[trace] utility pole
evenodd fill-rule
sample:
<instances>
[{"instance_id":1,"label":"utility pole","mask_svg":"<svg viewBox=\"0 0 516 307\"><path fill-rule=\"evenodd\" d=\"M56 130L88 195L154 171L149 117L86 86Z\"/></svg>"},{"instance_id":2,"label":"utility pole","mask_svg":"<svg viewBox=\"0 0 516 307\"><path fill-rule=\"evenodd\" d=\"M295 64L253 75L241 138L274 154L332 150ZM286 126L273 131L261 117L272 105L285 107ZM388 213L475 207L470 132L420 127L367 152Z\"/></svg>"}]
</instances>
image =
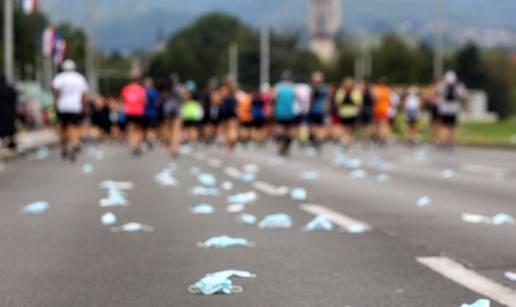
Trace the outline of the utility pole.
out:
<instances>
[{"instance_id":1,"label":"utility pole","mask_svg":"<svg viewBox=\"0 0 516 307\"><path fill-rule=\"evenodd\" d=\"M15 82L14 69L14 7L13 0L4 0L4 64L4 72L6 80L10 83Z\"/></svg>"},{"instance_id":2,"label":"utility pole","mask_svg":"<svg viewBox=\"0 0 516 307\"><path fill-rule=\"evenodd\" d=\"M263 27L261 31L260 40L260 56L261 54L260 60L260 85L270 84L270 32L267 27Z\"/></svg>"},{"instance_id":3,"label":"utility pole","mask_svg":"<svg viewBox=\"0 0 516 307\"><path fill-rule=\"evenodd\" d=\"M96 49L95 44L96 34L96 30L95 26L96 22L96 0L88 0L87 15L88 27L86 57L86 73L90 88L93 93L98 93L98 79L96 67L97 63L96 58Z\"/></svg>"},{"instance_id":4,"label":"utility pole","mask_svg":"<svg viewBox=\"0 0 516 307\"><path fill-rule=\"evenodd\" d=\"M444 9L444 5L443 0L434 0L435 9L434 32L434 79L437 80L442 77L444 70Z\"/></svg>"},{"instance_id":5,"label":"utility pole","mask_svg":"<svg viewBox=\"0 0 516 307\"><path fill-rule=\"evenodd\" d=\"M229 75L233 77L236 83L237 82L238 84L238 69L239 71L238 62L238 52L239 54L238 48L238 44L234 43L230 45L229 50Z\"/></svg>"}]
</instances>

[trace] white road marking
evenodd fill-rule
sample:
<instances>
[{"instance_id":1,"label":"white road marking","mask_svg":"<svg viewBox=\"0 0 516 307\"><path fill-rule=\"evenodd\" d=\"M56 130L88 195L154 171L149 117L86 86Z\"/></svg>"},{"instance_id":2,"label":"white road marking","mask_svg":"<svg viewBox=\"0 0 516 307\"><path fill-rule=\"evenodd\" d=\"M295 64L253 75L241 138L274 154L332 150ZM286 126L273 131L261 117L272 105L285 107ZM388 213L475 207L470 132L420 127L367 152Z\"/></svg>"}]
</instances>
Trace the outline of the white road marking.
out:
<instances>
[{"instance_id":1,"label":"white road marking","mask_svg":"<svg viewBox=\"0 0 516 307\"><path fill-rule=\"evenodd\" d=\"M288 188L284 186L278 187L276 187L268 183L260 181L258 181L253 184L253 186L255 189L267 194L271 196L282 196L288 194Z\"/></svg>"},{"instance_id":2,"label":"white road marking","mask_svg":"<svg viewBox=\"0 0 516 307\"><path fill-rule=\"evenodd\" d=\"M235 179L237 179L241 178L242 174L242 172L238 169L234 167L226 167L224 171L226 175Z\"/></svg>"},{"instance_id":3,"label":"white road marking","mask_svg":"<svg viewBox=\"0 0 516 307\"><path fill-rule=\"evenodd\" d=\"M302 204L300 208L305 211L314 215L319 216L324 216L335 224L344 228L347 228L351 226L359 226L366 231L370 231L374 228L368 224L337 212L325 207L319 205L311 204Z\"/></svg>"},{"instance_id":4,"label":"white road marking","mask_svg":"<svg viewBox=\"0 0 516 307\"><path fill-rule=\"evenodd\" d=\"M468 172L475 173L483 175L494 176L504 173L504 169L497 167L490 166L477 164L465 163L467 164L461 164L461 169Z\"/></svg>"},{"instance_id":5,"label":"white road marking","mask_svg":"<svg viewBox=\"0 0 516 307\"><path fill-rule=\"evenodd\" d=\"M422 257L415 259L421 264L466 288L509 307L516 307L516 291L513 290L487 278L465 267L459 263L447 257Z\"/></svg>"},{"instance_id":6,"label":"white road marking","mask_svg":"<svg viewBox=\"0 0 516 307\"><path fill-rule=\"evenodd\" d=\"M211 167L218 168L222 167L223 164L221 160L214 158L210 158L208 161L208 163Z\"/></svg>"}]
</instances>

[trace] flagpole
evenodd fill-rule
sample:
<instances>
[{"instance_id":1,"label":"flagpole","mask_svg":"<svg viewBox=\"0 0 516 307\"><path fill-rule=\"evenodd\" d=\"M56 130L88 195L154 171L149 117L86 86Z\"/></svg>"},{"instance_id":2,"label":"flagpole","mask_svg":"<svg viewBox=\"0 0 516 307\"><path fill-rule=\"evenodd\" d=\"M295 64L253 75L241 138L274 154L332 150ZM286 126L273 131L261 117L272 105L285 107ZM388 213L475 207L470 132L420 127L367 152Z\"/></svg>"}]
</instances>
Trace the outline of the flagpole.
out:
<instances>
[{"instance_id":1,"label":"flagpole","mask_svg":"<svg viewBox=\"0 0 516 307\"><path fill-rule=\"evenodd\" d=\"M15 82L14 69L14 9L13 0L4 0L4 40L5 44L4 49L4 72L6 80L10 83Z\"/></svg>"}]
</instances>

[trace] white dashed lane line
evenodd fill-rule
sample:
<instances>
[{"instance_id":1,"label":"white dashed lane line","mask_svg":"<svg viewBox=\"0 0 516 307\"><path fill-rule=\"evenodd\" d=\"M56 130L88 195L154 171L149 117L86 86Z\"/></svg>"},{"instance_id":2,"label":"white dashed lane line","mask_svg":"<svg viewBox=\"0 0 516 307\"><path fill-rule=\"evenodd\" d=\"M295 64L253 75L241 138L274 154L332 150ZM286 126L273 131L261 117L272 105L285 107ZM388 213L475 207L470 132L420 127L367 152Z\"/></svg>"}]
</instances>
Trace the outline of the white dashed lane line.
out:
<instances>
[{"instance_id":1,"label":"white dashed lane line","mask_svg":"<svg viewBox=\"0 0 516 307\"><path fill-rule=\"evenodd\" d=\"M312 204L302 204L300 208L304 211L317 216L324 216L335 224L344 228L360 226L364 231L370 231L374 228L372 226L366 223L332 210L328 208L318 205Z\"/></svg>"},{"instance_id":2,"label":"white dashed lane line","mask_svg":"<svg viewBox=\"0 0 516 307\"><path fill-rule=\"evenodd\" d=\"M258 181L253 184L253 188L266 194L272 196L282 196L288 194L289 188L284 186L278 187L274 186L266 182Z\"/></svg>"},{"instance_id":3,"label":"white dashed lane line","mask_svg":"<svg viewBox=\"0 0 516 307\"><path fill-rule=\"evenodd\" d=\"M516 291L513 290L485 277L465 267L461 264L447 257L422 257L415 259L421 264L427 267L443 276L468 289L493 300L503 305L510 307L516 307Z\"/></svg>"}]
</instances>

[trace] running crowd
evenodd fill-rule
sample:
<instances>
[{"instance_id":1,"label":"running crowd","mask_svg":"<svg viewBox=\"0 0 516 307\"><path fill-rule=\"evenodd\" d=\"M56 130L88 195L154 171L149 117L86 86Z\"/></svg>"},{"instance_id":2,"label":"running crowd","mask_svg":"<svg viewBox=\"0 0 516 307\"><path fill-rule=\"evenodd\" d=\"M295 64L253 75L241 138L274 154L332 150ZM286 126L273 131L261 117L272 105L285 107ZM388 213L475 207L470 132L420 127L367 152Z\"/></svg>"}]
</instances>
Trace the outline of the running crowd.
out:
<instances>
[{"instance_id":1,"label":"running crowd","mask_svg":"<svg viewBox=\"0 0 516 307\"><path fill-rule=\"evenodd\" d=\"M284 72L280 82L274 86L262 85L260 89L253 92L246 92L229 76L220 81L212 79L206 87L201 89L192 80L181 83L177 74L157 84L150 78L141 79L135 76L117 95L103 96L89 94L89 87L84 77L76 71L75 62L65 59L61 72L54 78L53 87L60 126L62 145L62 158L74 161L81 148L81 141L87 136L96 140L126 140L132 154L139 157L144 152L143 148L151 149L159 142L165 143L172 157L178 157L181 143L196 142L223 144L230 152L237 143L255 142L261 144L273 139L277 142L279 155L288 155L293 141L320 150L323 144L329 141L340 142L345 149L350 149L357 139L365 145L372 144L384 147L391 138L391 131L395 121L401 117L407 128L405 137L408 144L414 144L420 141L421 122L425 113L429 115L432 141L441 148L452 148L454 140L454 133L459 114L468 101L468 92L453 71L448 71L442 79L425 88L414 86L398 88L392 86L382 77L374 83L369 81L357 82L352 78L345 78L341 84L326 84L322 72L314 72L309 83L293 79L289 72Z\"/></svg>"}]
</instances>

